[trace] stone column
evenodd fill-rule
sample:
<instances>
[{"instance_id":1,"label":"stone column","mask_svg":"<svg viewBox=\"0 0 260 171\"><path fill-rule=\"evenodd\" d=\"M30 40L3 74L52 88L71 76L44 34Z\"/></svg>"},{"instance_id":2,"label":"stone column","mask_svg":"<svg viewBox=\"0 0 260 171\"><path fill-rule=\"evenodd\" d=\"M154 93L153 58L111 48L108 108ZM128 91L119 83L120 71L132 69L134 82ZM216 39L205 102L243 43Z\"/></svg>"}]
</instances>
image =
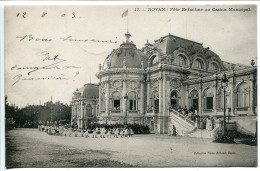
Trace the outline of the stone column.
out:
<instances>
[{"instance_id":1,"label":"stone column","mask_svg":"<svg viewBox=\"0 0 260 171\"><path fill-rule=\"evenodd\" d=\"M98 114L99 112L100 114L101 112L101 105L105 105L103 104L101 104L101 95L102 91L101 93L102 88L101 85L101 81L100 79L99 86L99 95L98 102L98 113L97 112L96 115L100 115Z\"/></svg>"},{"instance_id":2,"label":"stone column","mask_svg":"<svg viewBox=\"0 0 260 171\"><path fill-rule=\"evenodd\" d=\"M167 113L166 110L166 104L168 101L166 98L166 90L167 92L166 87L166 80L165 71L163 71L162 87L162 90L163 94L162 92L163 98L163 105L162 103L163 107L163 114L161 115L165 115Z\"/></svg>"},{"instance_id":3,"label":"stone column","mask_svg":"<svg viewBox=\"0 0 260 171\"><path fill-rule=\"evenodd\" d=\"M250 91L249 94L250 92L249 97L249 114L254 114L254 82L252 77L250 80L249 78L249 89Z\"/></svg>"},{"instance_id":4,"label":"stone column","mask_svg":"<svg viewBox=\"0 0 260 171\"><path fill-rule=\"evenodd\" d=\"M77 105L77 124L79 127L80 123L80 103L79 105L80 102L78 100Z\"/></svg>"},{"instance_id":5,"label":"stone column","mask_svg":"<svg viewBox=\"0 0 260 171\"><path fill-rule=\"evenodd\" d=\"M83 128L83 102L81 99L80 104L80 124L79 128Z\"/></svg>"},{"instance_id":6,"label":"stone column","mask_svg":"<svg viewBox=\"0 0 260 171\"><path fill-rule=\"evenodd\" d=\"M151 106L150 105L150 79L147 79L147 105L150 109Z\"/></svg>"},{"instance_id":7,"label":"stone column","mask_svg":"<svg viewBox=\"0 0 260 171\"><path fill-rule=\"evenodd\" d=\"M97 101L93 99L92 106L92 112L93 110L92 115L95 116L96 116L97 110L97 106L96 108L97 102ZM86 111L86 110L85 109L85 111Z\"/></svg>"},{"instance_id":8,"label":"stone column","mask_svg":"<svg viewBox=\"0 0 260 171\"><path fill-rule=\"evenodd\" d=\"M167 108L169 99L168 98L167 93L168 91L167 86L166 71L163 71L163 78L162 82L163 86L162 85L163 89L163 110L162 117L163 115L162 132L163 134L168 133L168 113Z\"/></svg>"},{"instance_id":9,"label":"stone column","mask_svg":"<svg viewBox=\"0 0 260 171\"><path fill-rule=\"evenodd\" d=\"M200 85L198 93L199 99L199 110L198 111L199 115L202 115L203 108L202 107L202 103L203 99L202 94L202 89Z\"/></svg>"},{"instance_id":10,"label":"stone column","mask_svg":"<svg viewBox=\"0 0 260 171\"><path fill-rule=\"evenodd\" d=\"M164 107L163 107L164 105L163 104L165 100L163 99L164 95L163 90L164 83L163 82L163 78L164 77L159 77L159 111L158 115L157 128L159 134L163 134L165 129L164 128L165 124L164 126ZM161 74L159 75L161 76Z\"/></svg>"},{"instance_id":11,"label":"stone column","mask_svg":"<svg viewBox=\"0 0 260 171\"><path fill-rule=\"evenodd\" d=\"M71 123L72 125L72 120L75 114L74 113L74 103L72 101L71 106Z\"/></svg>"},{"instance_id":12,"label":"stone column","mask_svg":"<svg viewBox=\"0 0 260 171\"><path fill-rule=\"evenodd\" d=\"M79 112L78 106L78 102L76 102L76 114L77 120L79 117L79 115L78 110Z\"/></svg>"},{"instance_id":13,"label":"stone column","mask_svg":"<svg viewBox=\"0 0 260 171\"><path fill-rule=\"evenodd\" d=\"M162 115L163 111L163 84L162 77L160 77L159 80L159 115Z\"/></svg>"},{"instance_id":14,"label":"stone column","mask_svg":"<svg viewBox=\"0 0 260 171\"><path fill-rule=\"evenodd\" d=\"M217 86L215 85L213 86L214 90L214 94L213 105L214 112L212 113L217 114Z\"/></svg>"},{"instance_id":15,"label":"stone column","mask_svg":"<svg viewBox=\"0 0 260 171\"><path fill-rule=\"evenodd\" d=\"M83 106L82 104L82 109L83 107L82 112L83 110L82 119L82 128L86 128L86 118L87 120L86 111L86 105L85 101Z\"/></svg>"},{"instance_id":16,"label":"stone column","mask_svg":"<svg viewBox=\"0 0 260 171\"><path fill-rule=\"evenodd\" d=\"M230 81L231 86L230 87L230 107L231 109L230 114L233 115L234 115L234 110L235 112L234 107L235 99L234 90L235 86L234 88L235 84L234 86L234 81Z\"/></svg>"},{"instance_id":17,"label":"stone column","mask_svg":"<svg viewBox=\"0 0 260 171\"><path fill-rule=\"evenodd\" d=\"M110 103L109 105L110 101L110 85L109 81L106 81L106 114L109 115L110 111Z\"/></svg>"},{"instance_id":18,"label":"stone column","mask_svg":"<svg viewBox=\"0 0 260 171\"><path fill-rule=\"evenodd\" d=\"M188 85L187 85L183 92L185 92L185 100L184 100L186 104L188 110L189 109L191 108L189 96L189 90ZM179 95L178 94L178 96L179 96Z\"/></svg>"},{"instance_id":19,"label":"stone column","mask_svg":"<svg viewBox=\"0 0 260 171\"><path fill-rule=\"evenodd\" d=\"M141 110L140 108L140 113L143 114L144 114L144 81L142 80L140 80L141 87L140 98L141 101L140 102Z\"/></svg>"},{"instance_id":20,"label":"stone column","mask_svg":"<svg viewBox=\"0 0 260 171\"><path fill-rule=\"evenodd\" d=\"M126 103L127 105L127 99L124 99L124 97L126 93L126 84L127 80L125 79L123 79L123 84L122 97L122 101L123 99L122 104L123 114L125 118L125 122L127 122L127 118L125 117L127 117L127 113L125 112L127 112L127 108Z\"/></svg>"},{"instance_id":21,"label":"stone column","mask_svg":"<svg viewBox=\"0 0 260 171\"><path fill-rule=\"evenodd\" d=\"M166 84L165 88L166 94L166 100L165 98L166 102L166 110L167 116L169 114L169 110L171 102L170 100L171 96L170 98L171 94L170 89L170 79L168 78L166 78Z\"/></svg>"}]
</instances>

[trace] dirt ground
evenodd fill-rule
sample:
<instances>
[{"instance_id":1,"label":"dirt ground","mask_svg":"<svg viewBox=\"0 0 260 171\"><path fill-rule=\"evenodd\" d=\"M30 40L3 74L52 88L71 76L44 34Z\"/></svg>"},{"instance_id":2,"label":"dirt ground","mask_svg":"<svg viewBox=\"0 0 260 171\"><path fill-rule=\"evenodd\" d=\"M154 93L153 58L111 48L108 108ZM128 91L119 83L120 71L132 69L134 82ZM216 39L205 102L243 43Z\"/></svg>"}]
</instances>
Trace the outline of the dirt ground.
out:
<instances>
[{"instance_id":1,"label":"dirt ground","mask_svg":"<svg viewBox=\"0 0 260 171\"><path fill-rule=\"evenodd\" d=\"M6 168L30 168L34 167L41 168L52 167L50 168L81 167L164 167L187 166L257 166L257 147L240 143L237 139L236 144L226 144L214 143L209 139L185 137L170 137L166 135L156 135L152 134L146 135L137 135L127 138L91 138L75 137L51 136L36 129L14 129L6 132Z\"/></svg>"}]
</instances>

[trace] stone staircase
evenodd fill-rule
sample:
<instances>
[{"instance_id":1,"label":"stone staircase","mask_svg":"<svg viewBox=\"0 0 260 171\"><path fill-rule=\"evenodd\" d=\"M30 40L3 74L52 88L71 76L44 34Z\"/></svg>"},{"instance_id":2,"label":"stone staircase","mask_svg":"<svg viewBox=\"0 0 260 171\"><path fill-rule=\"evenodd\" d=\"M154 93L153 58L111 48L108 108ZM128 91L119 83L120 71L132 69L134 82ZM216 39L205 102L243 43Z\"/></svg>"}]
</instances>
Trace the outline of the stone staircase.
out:
<instances>
[{"instance_id":1,"label":"stone staircase","mask_svg":"<svg viewBox=\"0 0 260 171\"><path fill-rule=\"evenodd\" d=\"M179 112L173 109L171 109L171 111L169 113L169 128L171 129L173 124L174 125L175 125L177 133L177 135L186 136L196 131L197 130L197 126L196 126L195 122L185 116Z\"/></svg>"},{"instance_id":2,"label":"stone staircase","mask_svg":"<svg viewBox=\"0 0 260 171\"><path fill-rule=\"evenodd\" d=\"M217 128L214 129L210 131L205 129L198 129L197 124L193 121L179 112L173 109L172 109L169 114L169 120L170 118L169 125L171 129L173 124L174 125L175 125L177 133L177 135L193 137L200 138L208 138L213 139L214 137L214 132L217 131Z\"/></svg>"}]
</instances>

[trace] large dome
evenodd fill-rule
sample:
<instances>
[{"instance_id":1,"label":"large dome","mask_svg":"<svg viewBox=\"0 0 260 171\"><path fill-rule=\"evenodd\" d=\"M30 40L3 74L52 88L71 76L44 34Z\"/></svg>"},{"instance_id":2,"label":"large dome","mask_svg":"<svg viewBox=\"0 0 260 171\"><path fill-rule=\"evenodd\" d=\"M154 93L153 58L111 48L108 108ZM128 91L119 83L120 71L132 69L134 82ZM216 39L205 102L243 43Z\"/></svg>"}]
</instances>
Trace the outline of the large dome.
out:
<instances>
[{"instance_id":1,"label":"large dome","mask_svg":"<svg viewBox=\"0 0 260 171\"><path fill-rule=\"evenodd\" d=\"M99 96L99 88L97 84L93 84L89 83L87 84L84 85L83 95L82 93L82 98L98 98Z\"/></svg>"},{"instance_id":2,"label":"large dome","mask_svg":"<svg viewBox=\"0 0 260 171\"><path fill-rule=\"evenodd\" d=\"M137 49L134 43L129 41L129 39L131 35L128 32L126 35L126 42L123 42L118 49L113 50L110 55L108 55L104 62L103 67L103 69L112 68L143 68L143 69L147 68L147 57L142 51Z\"/></svg>"}]
</instances>

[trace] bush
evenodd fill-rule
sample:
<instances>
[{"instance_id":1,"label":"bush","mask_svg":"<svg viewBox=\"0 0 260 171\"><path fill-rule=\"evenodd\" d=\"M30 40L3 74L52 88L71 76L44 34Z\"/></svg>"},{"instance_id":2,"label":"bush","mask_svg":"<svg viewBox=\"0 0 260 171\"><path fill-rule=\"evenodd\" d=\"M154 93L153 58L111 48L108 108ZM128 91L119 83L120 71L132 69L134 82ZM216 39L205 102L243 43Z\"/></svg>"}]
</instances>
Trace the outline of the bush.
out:
<instances>
[{"instance_id":1,"label":"bush","mask_svg":"<svg viewBox=\"0 0 260 171\"><path fill-rule=\"evenodd\" d=\"M215 130L214 135L214 137L213 142L222 143L233 143L234 141L235 132L233 131L227 131L224 135L224 131L223 128L219 127L219 128Z\"/></svg>"}]
</instances>

